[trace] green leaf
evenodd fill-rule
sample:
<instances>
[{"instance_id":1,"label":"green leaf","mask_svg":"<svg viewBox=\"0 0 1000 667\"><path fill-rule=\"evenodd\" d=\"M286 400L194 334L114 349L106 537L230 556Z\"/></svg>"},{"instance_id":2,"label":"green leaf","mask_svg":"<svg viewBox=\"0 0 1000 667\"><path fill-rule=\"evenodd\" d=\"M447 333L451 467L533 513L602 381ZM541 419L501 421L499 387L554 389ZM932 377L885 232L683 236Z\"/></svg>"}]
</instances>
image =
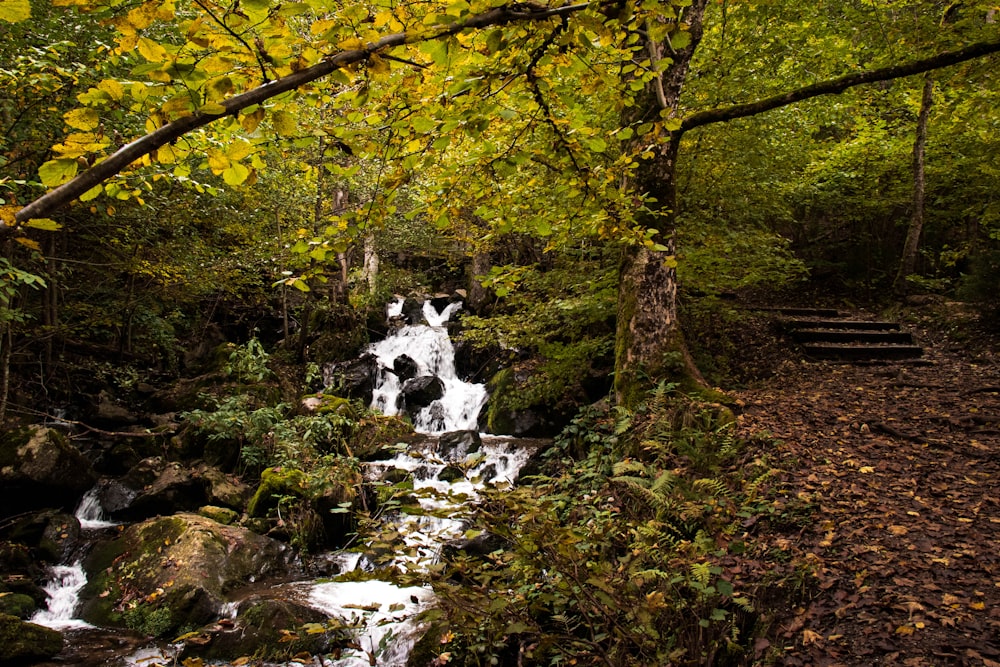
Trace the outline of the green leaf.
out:
<instances>
[{"instance_id":1,"label":"green leaf","mask_svg":"<svg viewBox=\"0 0 1000 667\"><path fill-rule=\"evenodd\" d=\"M279 110L272 114L272 123L276 132L281 136L291 136L295 134L297 129L297 125L293 116L288 112Z\"/></svg>"},{"instance_id":2,"label":"green leaf","mask_svg":"<svg viewBox=\"0 0 1000 667\"><path fill-rule=\"evenodd\" d=\"M600 153L604 152L607 148L607 143L603 138L597 137L593 137L586 142L590 150L594 152Z\"/></svg>"},{"instance_id":3,"label":"green leaf","mask_svg":"<svg viewBox=\"0 0 1000 667\"><path fill-rule=\"evenodd\" d=\"M0 0L0 19L12 23L24 21L30 18L31 14L31 9L29 0Z\"/></svg>"},{"instance_id":4,"label":"green leaf","mask_svg":"<svg viewBox=\"0 0 1000 667\"><path fill-rule=\"evenodd\" d=\"M90 201L94 199L102 193L103 189L100 184L93 187L84 193L79 198L81 202L85 202Z\"/></svg>"}]
</instances>

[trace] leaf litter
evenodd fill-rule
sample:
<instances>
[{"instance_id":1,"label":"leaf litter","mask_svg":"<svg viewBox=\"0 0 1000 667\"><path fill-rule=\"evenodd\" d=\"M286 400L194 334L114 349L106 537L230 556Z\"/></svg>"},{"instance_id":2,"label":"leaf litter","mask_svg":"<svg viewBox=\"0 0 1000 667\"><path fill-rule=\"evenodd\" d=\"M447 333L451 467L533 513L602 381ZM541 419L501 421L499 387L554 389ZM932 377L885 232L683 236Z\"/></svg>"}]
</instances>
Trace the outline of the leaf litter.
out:
<instances>
[{"instance_id":1,"label":"leaf litter","mask_svg":"<svg viewBox=\"0 0 1000 667\"><path fill-rule=\"evenodd\" d=\"M972 353L943 341L925 352L926 364L850 365L789 360L763 385L740 393L739 429L782 471L768 518L748 522L747 542L755 547L728 564L736 584L757 591L758 602L765 610L766 633L755 645L758 662L794 666L805 665L845 666L883 664L922 666L959 665L1000 666L1000 365L992 348Z\"/></svg>"}]
</instances>

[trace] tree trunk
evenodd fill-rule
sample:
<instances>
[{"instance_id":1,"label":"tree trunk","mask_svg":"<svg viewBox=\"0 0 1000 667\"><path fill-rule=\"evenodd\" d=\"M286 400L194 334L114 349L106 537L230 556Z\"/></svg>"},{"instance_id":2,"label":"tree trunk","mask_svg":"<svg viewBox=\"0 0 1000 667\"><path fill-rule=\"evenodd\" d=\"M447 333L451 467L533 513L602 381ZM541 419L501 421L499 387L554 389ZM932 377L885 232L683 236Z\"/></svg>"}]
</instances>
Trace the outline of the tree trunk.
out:
<instances>
[{"instance_id":1,"label":"tree trunk","mask_svg":"<svg viewBox=\"0 0 1000 667\"><path fill-rule=\"evenodd\" d=\"M898 271L893 284L894 292L898 295L905 295L908 290L906 277L914 273L924 218L925 182L925 153L930 112L933 101L933 81L930 76L925 76L921 105L918 119L912 159L913 176L912 213Z\"/></svg>"},{"instance_id":2,"label":"tree trunk","mask_svg":"<svg viewBox=\"0 0 1000 667\"><path fill-rule=\"evenodd\" d=\"M367 284L369 294L374 294L376 290L379 267L379 257L377 253L377 247L375 235L369 231L364 238L362 278L363 282Z\"/></svg>"},{"instance_id":3,"label":"tree trunk","mask_svg":"<svg viewBox=\"0 0 1000 667\"><path fill-rule=\"evenodd\" d=\"M706 385L688 353L679 324L677 309L677 287L674 231L676 204L676 160L681 138L681 130L675 130L655 148L654 155L640 164L632 188L650 198L647 214L637 217L641 226L661 230L652 240L666 250L641 247L627 249L620 268L616 339L615 384L616 402L626 407L633 407L641 401L645 393L660 381L677 382L689 390ZM693 55L702 35L702 26L707 0L694 0L681 19L689 25L690 45L671 53L671 63L659 78L650 82L628 121L657 121L664 109L674 116ZM650 42L647 50L652 60L661 59L661 46Z\"/></svg>"}]
</instances>

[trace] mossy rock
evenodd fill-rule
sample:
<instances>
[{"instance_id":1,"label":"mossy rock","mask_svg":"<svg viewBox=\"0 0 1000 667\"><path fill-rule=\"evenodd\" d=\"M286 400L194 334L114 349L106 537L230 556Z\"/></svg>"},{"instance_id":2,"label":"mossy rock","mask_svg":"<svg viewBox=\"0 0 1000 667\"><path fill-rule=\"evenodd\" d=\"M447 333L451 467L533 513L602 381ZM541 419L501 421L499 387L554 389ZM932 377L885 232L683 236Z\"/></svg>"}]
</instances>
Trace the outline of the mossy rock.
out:
<instances>
[{"instance_id":1,"label":"mossy rock","mask_svg":"<svg viewBox=\"0 0 1000 667\"><path fill-rule=\"evenodd\" d=\"M73 446L65 435L57 430L39 425L9 432L0 439L0 516L10 516L30 510L48 508L68 508L75 503L84 492L94 485L97 478L89 461Z\"/></svg>"},{"instance_id":2,"label":"mossy rock","mask_svg":"<svg viewBox=\"0 0 1000 667\"><path fill-rule=\"evenodd\" d=\"M21 593L0 593L0 615L6 615L15 616L25 620L29 618L38 608L34 600L31 596Z\"/></svg>"},{"instance_id":3,"label":"mossy rock","mask_svg":"<svg viewBox=\"0 0 1000 667\"><path fill-rule=\"evenodd\" d=\"M234 526L227 526L195 514L179 514L171 517L153 519L129 527L115 540L98 544L84 563L89 581L81 593L81 618L96 625L131 628L156 636L167 636L183 627L196 627L216 618L228 592L265 577L287 575L291 558L290 550L281 543Z\"/></svg>"},{"instance_id":4,"label":"mossy rock","mask_svg":"<svg viewBox=\"0 0 1000 667\"><path fill-rule=\"evenodd\" d=\"M224 525L231 525L235 523L239 517L238 513L232 509L221 507L208 505L198 509L198 514Z\"/></svg>"},{"instance_id":5,"label":"mossy rock","mask_svg":"<svg viewBox=\"0 0 1000 667\"><path fill-rule=\"evenodd\" d=\"M361 460L371 460L383 449L401 442L411 443L427 439L424 435L415 433L411 424L396 416L370 415L360 420L356 427L354 436L351 443L353 453Z\"/></svg>"},{"instance_id":6,"label":"mossy rock","mask_svg":"<svg viewBox=\"0 0 1000 667\"><path fill-rule=\"evenodd\" d=\"M180 659L199 658L203 660L232 662L242 657L271 661L285 661L299 653L319 654L326 653L346 642L349 637L348 632L328 626L326 613L286 600L251 598L241 604L235 623L207 626L185 638Z\"/></svg>"},{"instance_id":7,"label":"mossy rock","mask_svg":"<svg viewBox=\"0 0 1000 667\"><path fill-rule=\"evenodd\" d=\"M30 664L35 661L51 658L60 653L63 647L63 638L60 632L25 621L12 615L0 614L0 665Z\"/></svg>"},{"instance_id":8,"label":"mossy rock","mask_svg":"<svg viewBox=\"0 0 1000 667\"><path fill-rule=\"evenodd\" d=\"M247 506L247 514L252 517L263 517L277 507L280 498L290 496L301 498L308 496L308 479L304 472L297 469L285 467L276 467L265 469L262 474L260 484Z\"/></svg>"}]
</instances>

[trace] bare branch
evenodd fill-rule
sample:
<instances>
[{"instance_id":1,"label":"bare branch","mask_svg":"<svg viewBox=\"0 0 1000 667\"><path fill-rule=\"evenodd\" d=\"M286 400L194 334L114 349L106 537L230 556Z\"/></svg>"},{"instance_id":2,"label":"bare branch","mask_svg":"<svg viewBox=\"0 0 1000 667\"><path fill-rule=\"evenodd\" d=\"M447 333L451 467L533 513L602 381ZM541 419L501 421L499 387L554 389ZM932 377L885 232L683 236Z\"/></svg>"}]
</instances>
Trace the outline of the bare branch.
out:
<instances>
[{"instance_id":1,"label":"bare branch","mask_svg":"<svg viewBox=\"0 0 1000 667\"><path fill-rule=\"evenodd\" d=\"M755 102L697 113L684 119L680 133L702 126L752 116L818 96L840 93L850 88L866 84L911 76L942 68L1000 52L1000 41L976 43L961 49L942 53L906 64L891 66L844 76L806 86L790 92L777 95Z\"/></svg>"}]
</instances>

